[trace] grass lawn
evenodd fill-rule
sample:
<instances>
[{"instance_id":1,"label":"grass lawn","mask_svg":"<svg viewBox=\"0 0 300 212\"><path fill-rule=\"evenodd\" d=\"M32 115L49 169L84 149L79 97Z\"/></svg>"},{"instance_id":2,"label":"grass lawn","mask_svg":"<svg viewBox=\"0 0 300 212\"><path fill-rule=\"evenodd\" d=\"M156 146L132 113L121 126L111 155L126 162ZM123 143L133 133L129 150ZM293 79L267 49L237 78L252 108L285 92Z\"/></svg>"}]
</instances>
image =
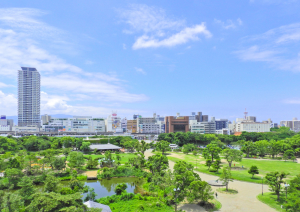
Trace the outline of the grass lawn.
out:
<instances>
[{"instance_id":1,"label":"grass lawn","mask_svg":"<svg viewBox=\"0 0 300 212\"><path fill-rule=\"evenodd\" d=\"M226 191L226 188L221 188L217 189L218 192L228 194L236 194L239 192L237 190L231 189L228 188L228 191Z\"/></svg>"},{"instance_id":2,"label":"grass lawn","mask_svg":"<svg viewBox=\"0 0 300 212\"><path fill-rule=\"evenodd\" d=\"M155 212L159 211L164 212L174 212L174 208L172 206L168 206L162 203L161 202L159 206L156 205L156 202L142 200L138 200L134 199L134 200L125 201L121 201L116 203L113 203L109 204L110 208L111 208L112 212L138 212L142 211L147 212Z\"/></svg>"},{"instance_id":3,"label":"grass lawn","mask_svg":"<svg viewBox=\"0 0 300 212\"><path fill-rule=\"evenodd\" d=\"M123 164L125 164L130 158L135 157L135 154L133 153L123 153L119 154L121 157L120 163ZM112 157L116 158L116 154L112 154Z\"/></svg>"},{"instance_id":4,"label":"grass lawn","mask_svg":"<svg viewBox=\"0 0 300 212\"><path fill-rule=\"evenodd\" d=\"M282 171L290 173L288 177L290 179L299 174L300 172L300 164L290 161L284 162L286 161L271 160L273 161L267 160L263 160L247 159L243 158L242 162L235 163L236 165L235 167L240 167L244 166L245 170L236 170L232 169L232 175L234 179L238 180L251 182L258 183L262 183L261 177L266 175L267 173L277 171L281 172ZM182 160L191 163L196 167L195 156L191 155L185 155L184 157L182 153L174 153L179 155L177 156L179 157L169 156L168 157L170 160L176 162ZM203 164L198 163L197 167L197 171L217 176L220 176L222 170L219 170L219 173L209 172L208 167ZM253 179L252 179L250 174L248 174L248 170L252 165L256 165L259 170L259 175L255 175ZM223 166L227 166L229 163L222 163ZM202 157L199 161L206 161ZM233 161L232 167L234 167L234 163Z\"/></svg>"},{"instance_id":5,"label":"grass lawn","mask_svg":"<svg viewBox=\"0 0 300 212\"><path fill-rule=\"evenodd\" d=\"M283 193L280 197L280 201L278 203L276 194L271 192L266 192L268 193L264 193L264 195L261 195L261 194L257 196L257 199L271 207L277 210L278 211L283 212L287 210L281 209L281 205L283 205L285 201L285 196Z\"/></svg>"}]
</instances>

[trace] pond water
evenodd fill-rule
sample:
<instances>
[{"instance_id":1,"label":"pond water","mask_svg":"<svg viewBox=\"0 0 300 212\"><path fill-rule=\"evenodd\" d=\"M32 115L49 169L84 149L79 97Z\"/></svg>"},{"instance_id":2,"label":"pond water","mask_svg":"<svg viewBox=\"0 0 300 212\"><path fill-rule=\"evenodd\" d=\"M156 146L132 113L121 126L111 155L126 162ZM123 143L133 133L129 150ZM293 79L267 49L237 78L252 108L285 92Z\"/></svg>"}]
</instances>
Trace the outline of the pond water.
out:
<instances>
[{"instance_id":1,"label":"pond water","mask_svg":"<svg viewBox=\"0 0 300 212\"><path fill-rule=\"evenodd\" d=\"M125 190L129 193L138 193L138 188L136 187L142 185L143 182L137 178L133 177L123 177L121 178L113 178L109 180L100 180L102 181L92 180L86 181L85 184L86 185L92 188L94 188L96 195L97 193L96 199L104 197L113 195L115 194L114 190L117 185L118 184L123 183L127 184L127 189ZM85 198L86 195L87 194L83 194Z\"/></svg>"}]
</instances>

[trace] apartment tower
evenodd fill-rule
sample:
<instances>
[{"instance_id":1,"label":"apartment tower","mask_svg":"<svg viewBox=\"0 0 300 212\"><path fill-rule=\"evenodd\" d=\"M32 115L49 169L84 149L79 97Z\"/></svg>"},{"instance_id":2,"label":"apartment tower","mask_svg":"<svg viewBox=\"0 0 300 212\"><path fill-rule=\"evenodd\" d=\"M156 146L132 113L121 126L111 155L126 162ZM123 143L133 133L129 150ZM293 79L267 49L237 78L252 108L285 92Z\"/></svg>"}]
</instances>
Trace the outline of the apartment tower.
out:
<instances>
[{"instance_id":1,"label":"apartment tower","mask_svg":"<svg viewBox=\"0 0 300 212\"><path fill-rule=\"evenodd\" d=\"M36 68L26 67L21 67L22 70L18 70L18 126L31 126L33 125L40 126L40 75Z\"/></svg>"}]
</instances>

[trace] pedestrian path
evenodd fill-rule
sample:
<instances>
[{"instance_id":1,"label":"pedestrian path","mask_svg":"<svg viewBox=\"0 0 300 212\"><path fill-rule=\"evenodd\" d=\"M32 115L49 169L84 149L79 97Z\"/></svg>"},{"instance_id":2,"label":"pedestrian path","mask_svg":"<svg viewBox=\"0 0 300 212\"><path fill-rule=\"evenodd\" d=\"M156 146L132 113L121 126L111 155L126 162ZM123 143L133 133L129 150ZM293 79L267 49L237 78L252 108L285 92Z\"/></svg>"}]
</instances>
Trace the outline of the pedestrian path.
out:
<instances>
[{"instance_id":1,"label":"pedestrian path","mask_svg":"<svg viewBox=\"0 0 300 212\"><path fill-rule=\"evenodd\" d=\"M276 210L261 202L255 197L263 191L265 192L269 192L269 188L268 185L263 185L259 184L240 181L235 180L229 183L229 187L232 189L238 190L238 194L230 194L218 193L218 201L222 203L222 207L220 211L225 212L276 212ZM202 173L194 171L199 174L202 180L206 181L217 180L219 177ZM169 160L169 167L172 171L173 169L175 162ZM145 151L145 157L147 158L152 155L151 151ZM212 187L215 194L218 187Z\"/></svg>"}]
</instances>

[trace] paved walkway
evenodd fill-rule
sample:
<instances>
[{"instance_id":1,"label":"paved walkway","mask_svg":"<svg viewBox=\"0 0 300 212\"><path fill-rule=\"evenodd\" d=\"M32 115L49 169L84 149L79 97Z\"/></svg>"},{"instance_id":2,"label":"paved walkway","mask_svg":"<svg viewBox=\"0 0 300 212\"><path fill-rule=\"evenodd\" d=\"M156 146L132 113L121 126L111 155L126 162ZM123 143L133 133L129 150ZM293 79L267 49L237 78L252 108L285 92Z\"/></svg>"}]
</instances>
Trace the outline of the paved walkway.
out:
<instances>
[{"instance_id":1,"label":"paved walkway","mask_svg":"<svg viewBox=\"0 0 300 212\"><path fill-rule=\"evenodd\" d=\"M246 182L234 180L234 182L229 182L229 187L233 189L238 190L238 194L228 194L218 193L218 201L221 201L222 207L220 211L225 212L276 212L276 210L259 201L256 196L262 192L262 185L260 184ZM213 180L217 180L219 177L215 176L202 173L194 171L199 174L202 180L207 181ZM153 155L149 150L144 153L146 158ZM169 160L169 166L172 171L175 163ZM264 192L269 192L267 185L263 185ZM194 207L193 210L186 209L187 212L192 211L197 211ZM219 187L212 187L214 192ZM200 207L198 206L201 212Z\"/></svg>"}]
</instances>

